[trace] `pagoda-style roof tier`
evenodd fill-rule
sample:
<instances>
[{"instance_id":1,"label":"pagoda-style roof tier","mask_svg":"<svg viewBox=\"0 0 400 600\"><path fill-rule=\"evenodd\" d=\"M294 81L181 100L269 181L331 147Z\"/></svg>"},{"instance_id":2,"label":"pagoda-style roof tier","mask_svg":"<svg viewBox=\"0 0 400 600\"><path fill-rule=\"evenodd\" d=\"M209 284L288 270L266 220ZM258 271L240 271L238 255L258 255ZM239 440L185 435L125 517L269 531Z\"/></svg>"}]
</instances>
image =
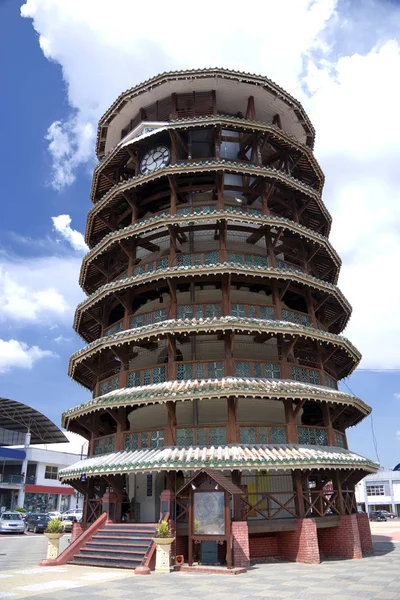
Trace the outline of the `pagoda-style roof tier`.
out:
<instances>
[{"instance_id":1,"label":"pagoda-style roof tier","mask_svg":"<svg viewBox=\"0 0 400 600\"><path fill-rule=\"evenodd\" d=\"M300 103L267 77L219 68L211 68L169 72L158 75L122 93L100 119L98 129L96 152L99 159L119 143L121 131L129 121L136 118L142 108L164 100L169 96L194 93L200 95L212 91L216 96L211 113L236 114L238 110L245 108L248 97L252 96L257 106L258 117L264 122L272 122L275 114L280 114L282 128L313 149L315 132L310 120ZM210 114L210 110L206 110L199 114ZM166 114L168 120L170 111L167 107ZM182 116L178 109L177 116Z\"/></svg>"},{"instance_id":2,"label":"pagoda-style roof tier","mask_svg":"<svg viewBox=\"0 0 400 600\"><path fill-rule=\"evenodd\" d=\"M171 319L115 333L99 339L89 344L71 356L69 367L69 375L84 385L91 385L95 374L86 366L86 362L96 355L102 352L126 346L140 345L158 341L168 335L183 336L191 334L232 332L237 333L254 334L254 340L261 344L263 340L278 336L298 337L325 345L331 359L335 364L339 377L349 376L361 359L360 353L345 337L302 325L285 321L257 319L229 316L200 319ZM333 349L337 350L332 354Z\"/></svg>"},{"instance_id":3,"label":"pagoda-style roof tier","mask_svg":"<svg viewBox=\"0 0 400 600\"><path fill-rule=\"evenodd\" d=\"M268 232L274 238L279 237L279 245L275 253L283 252L285 237L309 244L311 260L319 277L333 283L337 282L341 261L338 255L326 237L304 226L285 218L271 215L254 214L228 206L220 211L214 206L199 206L195 213L171 215L167 213L162 213L110 233L103 238L83 259L80 275L80 284L86 292L90 293L106 282L107 267L111 252L115 254L113 263L123 272L128 266L128 253L136 247L159 250L157 240L168 235L170 227L176 227L175 231L184 236L190 231L215 230L216 222L225 221L228 231L249 231L249 247Z\"/></svg>"},{"instance_id":4,"label":"pagoda-style roof tier","mask_svg":"<svg viewBox=\"0 0 400 600\"><path fill-rule=\"evenodd\" d=\"M358 422L371 412L371 408L360 399L350 394L324 386L307 384L299 381L289 380L250 378L228 377L220 379L174 381L168 381L156 384L117 389L97 397L70 409L62 414L62 426L68 428L70 422L78 417L100 411L123 407L143 406L150 404L164 404L168 402L181 402L197 400L211 400L233 396L237 398L255 398L265 400L284 400L289 399L295 401L311 400L318 402L325 402L335 405L342 405L359 412Z\"/></svg>"},{"instance_id":5,"label":"pagoda-style roof tier","mask_svg":"<svg viewBox=\"0 0 400 600\"><path fill-rule=\"evenodd\" d=\"M319 295L332 304L332 309L328 305L329 313L328 318L339 318L338 324L343 329L351 313L351 307L347 300L337 286L300 271L294 271L289 268L267 267L229 262L217 263L218 264L167 267L163 267L154 271L138 274L113 281L102 286L77 306L74 321L74 329L86 339L94 339L98 330L98 325L104 300L135 290L142 286L157 286L168 281L208 281L215 277L230 276L239 276L243 283L274 281L283 282L287 285L297 284Z\"/></svg>"},{"instance_id":6,"label":"pagoda-style roof tier","mask_svg":"<svg viewBox=\"0 0 400 600\"><path fill-rule=\"evenodd\" d=\"M202 128L221 128L246 134L256 132L262 136L268 136L268 143L281 150L292 153L295 158L297 171L301 174L301 179L319 191L321 191L324 183L324 174L311 149L303 144L292 135L284 131L274 124L231 116L217 115L174 119L169 122L163 123L161 127L159 123L142 122L145 133L138 131L138 135L127 136L120 141L103 159L96 167L94 171L90 197L95 204L113 185L111 173L116 169L123 167L130 160L132 152L144 137L155 141L161 132L185 131Z\"/></svg>"},{"instance_id":7,"label":"pagoda-style roof tier","mask_svg":"<svg viewBox=\"0 0 400 600\"><path fill-rule=\"evenodd\" d=\"M85 236L85 242L92 248L109 230L104 222L106 210L110 211L119 203L126 200L126 194L138 194L146 184L165 181L168 186L170 177L207 174L227 173L257 178L260 182L264 181L285 187L293 193L297 193L308 210L316 219L315 228L322 227L319 219L322 215L325 224L322 233L328 235L330 230L331 216L321 199L320 192L288 174L274 168L263 167L249 162L237 162L225 159L199 160L200 159L180 161L174 164L163 167L146 174L139 174L115 185L92 207L88 214ZM96 236L97 241L93 242L93 236Z\"/></svg>"},{"instance_id":8,"label":"pagoda-style roof tier","mask_svg":"<svg viewBox=\"0 0 400 600\"><path fill-rule=\"evenodd\" d=\"M59 478L63 481L80 478L83 473L87 476L106 475L124 473L146 473L174 470L190 471L202 468L214 468L222 470L248 470L253 471L261 469L276 470L311 469L363 469L367 473L375 473L378 469L379 465L353 452L339 447L309 446L302 446L298 444L272 445L242 445L234 445L203 447L168 447L144 450L122 451L88 458L59 471Z\"/></svg>"}]
</instances>

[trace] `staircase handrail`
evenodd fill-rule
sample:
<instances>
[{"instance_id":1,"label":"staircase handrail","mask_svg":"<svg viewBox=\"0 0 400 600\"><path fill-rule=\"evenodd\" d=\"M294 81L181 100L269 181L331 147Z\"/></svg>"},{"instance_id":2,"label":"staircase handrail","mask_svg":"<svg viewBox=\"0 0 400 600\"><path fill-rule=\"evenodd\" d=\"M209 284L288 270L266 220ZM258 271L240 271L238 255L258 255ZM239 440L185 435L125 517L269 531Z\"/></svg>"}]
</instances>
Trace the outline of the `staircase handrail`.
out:
<instances>
[{"instance_id":1,"label":"staircase handrail","mask_svg":"<svg viewBox=\"0 0 400 600\"><path fill-rule=\"evenodd\" d=\"M84 547L87 543L91 541L95 534L106 524L108 516L107 512L103 512L97 520L93 523L92 523L88 529L80 534L56 559L45 559L39 562L39 566L56 566L63 565L70 561L73 557L79 553L80 549Z\"/></svg>"}]
</instances>

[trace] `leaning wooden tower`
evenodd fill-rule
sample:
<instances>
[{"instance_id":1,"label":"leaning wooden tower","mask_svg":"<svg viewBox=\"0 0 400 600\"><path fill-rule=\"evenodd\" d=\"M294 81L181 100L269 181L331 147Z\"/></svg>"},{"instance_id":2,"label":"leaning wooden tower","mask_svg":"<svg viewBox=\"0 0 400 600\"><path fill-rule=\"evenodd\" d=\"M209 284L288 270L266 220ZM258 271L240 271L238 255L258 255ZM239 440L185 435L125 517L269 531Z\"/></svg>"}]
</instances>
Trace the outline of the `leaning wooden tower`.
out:
<instances>
[{"instance_id":1,"label":"leaning wooden tower","mask_svg":"<svg viewBox=\"0 0 400 600\"><path fill-rule=\"evenodd\" d=\"M86 520L93 520L99 513L102 494L113 489L118 498L117 517L152 523L159 517L161 491L168 488L176 494L186 481L204 468L219 471L244 492L232 508L232 521L245 524L250 535L280 535L283 519L289 529L309 517L319 525L331 516L332 530L338 527L337 519L356 518L354 485L377 465L347 449L346 430L371 412L361 400L338 390L338 381L352 373L361 358L359 352L342 334L352 310L337 284L341 261L329 240L331 217L321 198L324 176L313 154L314 130L301 104L267 78L219 69L166 73L124 92L100 120L97 144L99 163L94 172L86 234L90 250L84 259L79 280L88 297L77 307L74 328L88 344L70 358L70 376L92 391L94 399L63 414L63 426L90 439L89 458L61 472L63 480L79 486L86 495ZM177 535L187 536L188 497L178 499L175 516ZM332 547L319 534L320 547Z\"/></svg>"}]
</instances>

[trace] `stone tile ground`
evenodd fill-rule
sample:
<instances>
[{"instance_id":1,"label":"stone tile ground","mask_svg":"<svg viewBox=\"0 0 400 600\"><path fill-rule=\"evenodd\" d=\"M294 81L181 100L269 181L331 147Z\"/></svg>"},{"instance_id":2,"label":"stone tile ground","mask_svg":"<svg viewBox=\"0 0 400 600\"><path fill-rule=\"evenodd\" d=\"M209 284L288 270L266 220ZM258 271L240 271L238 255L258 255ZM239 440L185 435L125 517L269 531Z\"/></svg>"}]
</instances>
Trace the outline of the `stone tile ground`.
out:
<instances>
[{"instance_id":1,"label":"stone tile ground","mask_svg":"<svg viewBox=\"0 0 400 600\"><path fill-rule=\"evenodd\" d=\"M378 542L375 546L376 554L356 561L334 560L323 561L320 565L310 565L282 562L274 562L253 567L248 573L236 576L178 573L167 575L136 576L129 572L121 570L80 567L69 565L64 567L5 571L0 572L0 598L15 600L22 598L32 598L36 600L96 600L118 599L159 600L174 598L181 600L253 600L266 599L325 600L368 599L391 600L400 599L400 543Z\"/></svg>"}]
</instances>

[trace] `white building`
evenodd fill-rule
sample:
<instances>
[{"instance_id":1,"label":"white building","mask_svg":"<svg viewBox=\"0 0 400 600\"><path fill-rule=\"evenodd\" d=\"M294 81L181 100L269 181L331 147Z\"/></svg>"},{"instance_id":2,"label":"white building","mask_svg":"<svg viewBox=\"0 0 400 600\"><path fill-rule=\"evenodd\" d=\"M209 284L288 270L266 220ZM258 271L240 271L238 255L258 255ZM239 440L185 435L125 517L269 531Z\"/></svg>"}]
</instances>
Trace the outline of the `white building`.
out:
<instances>
[{"instance_id":1,"label":"white building","mask_svg":"<svg viewBox=\"0 0 400 600\"><path fill-rule=\"evenodd\" d=\"M62 485L58 478L58 472L86 456L87 450L87 443L81 436L63 432L43 414L29 406L10 399L0 398L0 508L14 509L18 506L31 511L45 512L58 510L62 511L81 506L83 501L72 487Z\"/></svg>"},{"instance_id":2,"label":"white building","mask_svg":"<svg viewBox=\"0 0 400 600\"><path fill-rule=\"evenodd\" d=\"M17 506L22 506L27 510L35 512L44 512L58 510L62 512L70 508L81 507L83 501L72 487L62 485L58 478L58 471L80 460L80 455L54 450L32 447L23 450L13 448L7 449L12 456L6 457L0 455L0 506L9 509L13 509Z\"/></svg>"},{"instance_id":3,"label":"white building","mask_svg":"<svg viewBox=\"0 0 400 600\"><path fill-rule=\"evenodd\" d=\"M358 507L366 512L370 512L376 510L386 510L400 516L400 470L381 470L374 474L369 475L357 484L355 489Z\"/></svg>"}]
</instances>

